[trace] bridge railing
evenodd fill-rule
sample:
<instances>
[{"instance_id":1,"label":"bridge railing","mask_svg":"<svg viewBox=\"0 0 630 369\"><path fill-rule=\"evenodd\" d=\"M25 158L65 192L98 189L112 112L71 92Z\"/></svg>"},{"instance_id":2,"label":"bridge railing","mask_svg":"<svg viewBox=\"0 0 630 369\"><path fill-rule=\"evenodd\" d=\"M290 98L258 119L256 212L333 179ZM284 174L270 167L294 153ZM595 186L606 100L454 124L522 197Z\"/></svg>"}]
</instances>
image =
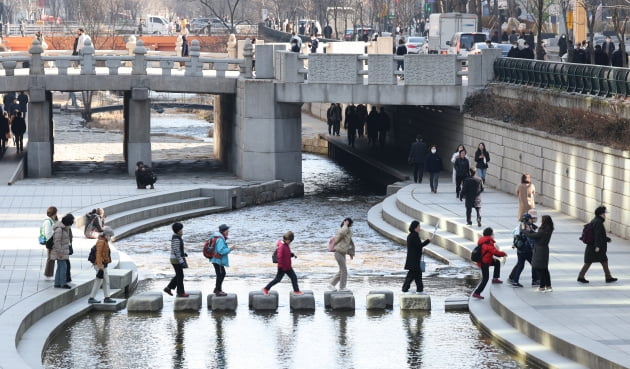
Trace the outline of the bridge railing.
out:
<instances>
[{"instance_id":1,"label":"bridge railing","mask_svg":"<svg viewBox=\"0 0 630 369\"><path fill-rule=\"evenodd\" d=\"M535 87L556 89L571 93L577 93L603 97L618 96L628 97L630 93L630 69L626 68L585 64L580 64L512 58L497 58L494 63L495 81L514 84L526 85Z\"/></svg>"},{"instance_id":2,"label":"bridge railing","mask_svg":"<svg viewBox=\"0 0 630 369\"><path fill-rule=\"evenodd\" d=\"M0 58L0 62L7 76L14 76L16 69L28 68L31 75L46 74L68 75L68 69L78 66L80 75L94 75L99 74L114 75L123 74L142 75L157 74L169 77L174 69L179 69L181 63L184 69L184 76L195 77L204 77L203 70L215 70L215 77L226 77L228 71L235 71L232 76L237 77L241 75L251 74L251 49L249 54L245 53L245 59L214 58L201 57L199 44L197 40L193 40L190 47L190 56L186 57L155 55L150 55L141 40L138 40L132 55L97 55L89 40L83 48L81 55L76 56L66 55L45 55L40 43L36 39L29 50L30 55L8 55ZM108 69L97 69L97 66L103 66ZM46 67L56 66L56 70Z\"/></svg>"}]
</instances>

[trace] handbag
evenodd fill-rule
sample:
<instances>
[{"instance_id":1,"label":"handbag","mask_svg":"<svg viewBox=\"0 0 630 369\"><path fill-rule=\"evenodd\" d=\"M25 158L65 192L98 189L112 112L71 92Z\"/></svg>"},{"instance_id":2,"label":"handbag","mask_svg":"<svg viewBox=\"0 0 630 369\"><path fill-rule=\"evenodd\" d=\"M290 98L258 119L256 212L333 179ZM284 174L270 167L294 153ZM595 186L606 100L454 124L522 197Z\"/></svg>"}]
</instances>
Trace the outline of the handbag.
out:
<instances>
[{"instance_id":1,"label":"handbag","mask_svg":"<svg viewBox=\"0 0 630 369\"><path fill-rule=\"evenodd\" d=\"M421 271L422 272L424 273L426 269L426 264L424 260L423 259L423 254L422 254L419 266Z\"/></svg>"},{"instance_id":2,"label":"handbag","mask_svg":"<svg viewBox=\"0 0 630 369\"><path fill-rule=\"evenodd\" d=\"M278 262L278 260L277 249L275 250L274 251L272 255L272 263L277 264Z\"/></svg>"},{"instance_id":3,"label":"handbag","mask_svg":"<svg viewBox=\"0 0 630 369\"><path fill-rule=\"evenodd\" d=\"M74 251L73 253L73 248L71 244L69 246L69 255L73 255Z\"/></svg>"},{"instance_id":4,"label":"handbag","mask_svg":"<svg viewBox=\"0 0 630 369\"><path fill-rule=\"evenodd\" d=\"M49 237L51 238L46 241L46 247L48 250L52 250L54 245L54 237Z\"/></svg>"},{"instance_id":5,"label":"handbag","mask_svg":"<svg viewBox=\"0 0 630 369\"><path fill-rule=\"evenodd\" d=\"M328 244L328 251L331 252L335 252L335 244L336 238L337 237L333 236L329 239Z\"/></svg>"}]
</instances>

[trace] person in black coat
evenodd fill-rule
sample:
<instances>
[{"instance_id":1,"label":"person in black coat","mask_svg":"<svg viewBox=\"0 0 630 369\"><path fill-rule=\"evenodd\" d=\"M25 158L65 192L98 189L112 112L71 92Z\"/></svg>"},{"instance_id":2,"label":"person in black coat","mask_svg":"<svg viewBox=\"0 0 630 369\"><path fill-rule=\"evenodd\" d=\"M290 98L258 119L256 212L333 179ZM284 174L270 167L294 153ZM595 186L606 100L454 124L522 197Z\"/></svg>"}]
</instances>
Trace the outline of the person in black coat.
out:
<instances>
[{"instance_id":1,"label":"person in black coat","mask_svg":"<svg viewBox=\"0 0 630 369\"><path fill-rule=\"evenodd\" d=\"M386 141L386 135L390 128L390 121L389 117L385 111L384 107L380 107L380 112L378 118L378 140L381 148L384 148Z\"/></svg>"},{"instance_id":2,"label":"person in black coat","mask_svg":"<svg viewBox=\"0 0 630 369\"><path fill-rule=\"evenodd\" d=\"M520 51L518 48L518 43L516 42L514 42L508 53L507 57L514 58L518 58L520 53Z\"/></svg>"},{"instance_id":3,"label":"person in black coat","mask_svg":"<svg viewBox=\"0 0 630 369\"><path fill-rule=\"evenodd\" d=\"M465 201L467 225L472 225L471 217L472 209L475 208L477 217L477 223L480 228L481 226L481 216L480 212L481 204L481 194L484 190L483 184L481 179L475 175L475 169L470 167L469 174L470 174L463 182L463 184L459 198L461 202L464 198Z\"/></svg>"},{"instance_id":4,"label":"person in black coat","mask_svg":"<svg viewBox=\"0 0 630 369\"><path fill-rule=\"evenodd\" d=\"M437 193L439 174L443 169L441 157L437 153L437 145L431 145L430 152L427 156L425 162L425 170L430 173L430 182L431 192Z\"/></svg>"},{"instance_id":5,"label":"person in black coat","mask_svg":"<svg viewBox=\"0 0 630 369\"><path fill-rule=\"evenodd\" d=\"M467 154L465 149L459 150L459 156L455 160L454 164L456 183L456 197L460 199L461 186L465 178L469 177L470 163L466 155Z\"/></svg>"},{"instance_id":6,"label":"person in black coat","mask_svg":"<svg viewBox=\"0 0 630 369\"><path fill-rule=\"evenodd\" d=\"M14 136L17 153L23 152L23 136L26 131L26 124L25 120L21 115L19 109L15 109L13 117L11 121L11 130Z\"/></svg>"},{"instance_id":7,"label":"person in black coat","mask_svg":"<svg viewBox=\"0 0 630 369\"><path fill-rule=\"evenodd\" d=\"M138 189L146 189L146 186L150 186L151 189L154 189L154 184L157 179L153 171L150 167L144 165L143 161L138 161L135 173L136 181Z\"/></svg>"},{"instance_id":8,"label":"person in black coat","mask_svg":"<svg viewBox=\"0 0 630 369\"><path fill-rule=\"evenodd\" d=\"M402 287L402 292L408 292L412 281L414 281L416 285L416 292L418 293L423 292L422 271L420 267L420 263L422 254L422 249L430 243L431 239L421 240L419 233L421 229L419 221L413 220L409 227L409 234L407 237L407 254L404 268L408 271Z\"/></svg>"},{"instance_id":9,"label":"person in black coat","mask_svg":"<svg viewBox=\"0 0 630 369\"><path fill-rule=\"evenodd\" d=\"M604 223L607 211L605 206L601 206L595 209L595 216L590 223L592 227L594 242L586 245L584 256L584 264L578 275L577 281L581 283L589 283L589 281L585 279L585 275L592 263L597 262L601 263L605 274L605 279L606 283L611 283L616 281L619 279L612 277L612 276L608 266L607 249L607 243L611 242L611 240L606 234Z\"/></svg>"},{"instance_id":10,"label":"person in black coat","mask_svg":"<svg viewBox=\"0 0 630 369\"><path fill-rule=\"evenodd\" d=\"M525 41L524 46L525 47L521 50L520 51L520 58L527 59L534 59L535 57L534 53L529 42Z\"/></svg>"},{"instance_id":11,"label":"person in black coat","mask_svg":"<svg viewBox=\"0 0 630 369\"><path fill-rule=\"evenodd\" d=\"M611 63L612 61L612 66L619 67L624 67L623 62L624 58L627 62L628 57L627 53L623 51L623 57L622 54L621 49L618 49L613 52Z\"/></svg>"},{"instance_id":12,"label":"person in black coat","mask_svg":"<svg viewBox=\"0 0 630 369\"><path fill-rule=\"evenodd\" d=\"M427 151L426 145L422 139L421 135L416 135L416 141L411 145L408 159L408 163L413 166L413 175L415 183L422 183L423 176L424 170L424 162L426 157Z\"/></svg>"},{"instance_id":13,"label":"person in black coat","mask_svg":"<svg viewBox=\"0 0 630 369\"><path fill-rule=\"evenodd\" d=\"M367 118L367 129L368 143L375 147L377 143L378 135L379 114L375 106L372 106L371 110Z\"/></svg>"},{"instance_id":14,"label":"person in black coat","mask_svg":"<svg viewBox=\"0 0 630 369\"><path fill-rule=\"evenodd\" d=\"M346 124L348 144L349 146L354 147L357 131L358 121L358 117L356 112L356 108L354 105L350 105L346 110L346 121L345 119Z\"/></svg>"},{"instance_id":15,"label":"person in black coat","mask_svg":"<svg viewBox=\"0 0 630 369\"><path fill-rule=\"evenodd\" d=\"M549 244L554 228L553 221L549 215L543 215L541 225L536 232L527 230L523 230L523 234L534 241L534 246L531 263L533 268L536 269L538 277L540 278L539 292L552 292L549 269L548 270L549 258Z\"/></svg>"},{"instance_id":16,"label":"person in black coat","mask_svg":"<svg viewBox=\"0 0 630 369\"><path fill-rule=\"evenodd\" d=\"M558 39L559 57L561 57L567 53L567 43L566 34L562 34L559 40Z\"/></svg>"},{"instance_id":17,"label":"person in black coat","mask_svg":"<svg viewBox=\"0 0 630 369\"><path fill-rule=\"evenodd\" d=\"M0 116L0 155L6 151L6 143L8 139L10 136L10 128L8 119L5 114L7 113L1 113Z\"/></svg>"},{"instance_id":18,"label":"person in black coat","mask_svg":"<svg viewBox=\"0 0 630 369\"><path fill-rule=\"evenodd\" d=\"M602 65L606 66L610 65L610 61L607 54L602 49L601 45L597 45L595 46L594 57L595 61L594 59L596 65Z\"/></svg>"}]
</instances>

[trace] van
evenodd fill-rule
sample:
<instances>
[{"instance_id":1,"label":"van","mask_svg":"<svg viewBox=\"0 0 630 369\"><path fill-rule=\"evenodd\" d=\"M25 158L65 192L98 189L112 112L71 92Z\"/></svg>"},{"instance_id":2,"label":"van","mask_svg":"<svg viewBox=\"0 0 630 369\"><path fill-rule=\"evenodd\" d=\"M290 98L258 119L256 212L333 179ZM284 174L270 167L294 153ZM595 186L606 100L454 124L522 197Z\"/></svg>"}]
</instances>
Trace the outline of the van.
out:
<instances>
[{"instance_id":1,"label":"van","mask_svg":"<svg viewBox=\"0 0 630 369\"><path fill-rule=\"evenodd\" d=\"M456 32L450 41L447 41L448 47L449 45L448 54L453 54L466 56L471 49L475 43L481 42L485 42L488 37L486 33L480 32Z\"/></svg>"},{"instance_id":2,"label":"van","mask_svg":"<svg viewBox=\"0 0 630 369\"><path fill-rule=\"evenodd\" d=\"M168 34L168 27L169 23L165 17L152 15L148 15L145 17L144 32L147 34L153 34L164 35Z\"/></svg>"}]
</instances>

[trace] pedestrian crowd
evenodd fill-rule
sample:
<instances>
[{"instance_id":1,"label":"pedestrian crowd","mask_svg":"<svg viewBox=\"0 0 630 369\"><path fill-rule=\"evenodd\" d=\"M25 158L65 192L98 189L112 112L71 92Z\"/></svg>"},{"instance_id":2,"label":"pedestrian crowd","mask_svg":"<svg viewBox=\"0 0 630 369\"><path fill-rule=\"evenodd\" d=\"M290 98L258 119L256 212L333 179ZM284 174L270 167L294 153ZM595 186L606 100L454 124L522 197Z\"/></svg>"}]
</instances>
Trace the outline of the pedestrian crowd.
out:
<instances>
[{"instance_id":1,"label":"pedestrian crowd","mask_svg":"<svg viewBox=\"0 0 630 369\"><path fill-rule=\"evenodd\" d=\"M27 130L27 122L26 124L28 102L29 100L28 95L23 91L18 94L11 92L4 95L0 109L0 158L4 155L11 141L16 148L16 153L24 152L23 138Z\"/></svg>"},{"instance_id":2,"label":"pedestrian crowd","mask_svg":"<svg viewBox=\"0 0 630 369\"><path fill-rule=\"evenodd\" d=\"M383 106L378 111L376 106L372 106L369 113L366 105L362 104L357 105L351 104L347 105L342 115L342 106L338 103L331 103L326 113L328 129L328 134L332 136L340 136L341 124L343 120L343 127L347 133L347 142L349 146L354 147L357 139L362 140L367 136L367 144L374 148L385 146L391 123L389 116Z\"/></svg>"}]
</instances>

